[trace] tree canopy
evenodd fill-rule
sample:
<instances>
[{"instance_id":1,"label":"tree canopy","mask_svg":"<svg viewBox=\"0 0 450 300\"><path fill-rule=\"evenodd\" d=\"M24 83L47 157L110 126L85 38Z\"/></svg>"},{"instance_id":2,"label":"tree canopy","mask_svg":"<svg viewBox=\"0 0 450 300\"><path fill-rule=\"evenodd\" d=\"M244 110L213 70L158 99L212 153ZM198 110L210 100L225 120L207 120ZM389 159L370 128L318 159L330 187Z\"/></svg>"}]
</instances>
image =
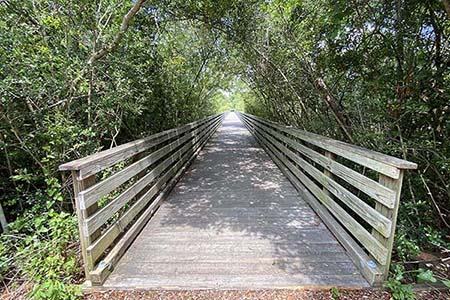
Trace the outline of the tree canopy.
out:
<instances>
[{"instance_id":1,"label":"tree canopy","mask_svg":"<svg viewBox=\"0 0 450 300\"><path fill-rule=\"evenodd\" d=\"M447 0L346 1L342 0L196 0L133 1L113 0L89 1L45 0L31 1L4 0L0 2L0 198L10 234L3 234L0 246L0 278L6 286L20 287L18 282L28 282L24 288L30 297L57 299L47 293L50 285L56 293L62 290L68 295L77 294L72 284L78 281L77 235L70 188L70 178L56 170L59 164L228 109L244 110L258 116L417 162L420 169L408 174L403 193L395 248L398 272L404 267L402 262L419 255L421 251L444 252L450 249L450 8Z\"/></svg>"}]
</instances>

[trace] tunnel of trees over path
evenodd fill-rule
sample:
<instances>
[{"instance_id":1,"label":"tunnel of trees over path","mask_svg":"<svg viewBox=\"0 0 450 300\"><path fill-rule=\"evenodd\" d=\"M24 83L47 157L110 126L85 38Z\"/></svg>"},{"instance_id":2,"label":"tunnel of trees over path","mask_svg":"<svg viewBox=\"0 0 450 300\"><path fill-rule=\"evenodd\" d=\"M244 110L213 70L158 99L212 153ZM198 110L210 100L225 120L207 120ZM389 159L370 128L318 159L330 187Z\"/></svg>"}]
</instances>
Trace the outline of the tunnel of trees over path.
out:
<instances>
[{"instance_id":1,"label":"tunnel of trees over path","mask_svg":"<svg viewBox=\"0 0 450 300\"><path fill-rule=\"evenodd\" d=\"M236 109L273 121L344 141L415 162L420 168L408 173L403 188L395 241L393 275L411 271L403 283L415 282L418 274L424 280L437 279L448 284L448 263L439 264L450 250L450 6L448 0L345 1L317 0L259 0L67 1L26 1L6 0L0 2L0 216L3 232L0 238L0 279L4 293L25 293L38 299L48 297L49 289L56 295L73 295L79 291L74 285L82 278L70 178L56 169L60 164L229 109ZM432 262L431 273L423 269L423 262Z\"/></svg>"}]
</instances>

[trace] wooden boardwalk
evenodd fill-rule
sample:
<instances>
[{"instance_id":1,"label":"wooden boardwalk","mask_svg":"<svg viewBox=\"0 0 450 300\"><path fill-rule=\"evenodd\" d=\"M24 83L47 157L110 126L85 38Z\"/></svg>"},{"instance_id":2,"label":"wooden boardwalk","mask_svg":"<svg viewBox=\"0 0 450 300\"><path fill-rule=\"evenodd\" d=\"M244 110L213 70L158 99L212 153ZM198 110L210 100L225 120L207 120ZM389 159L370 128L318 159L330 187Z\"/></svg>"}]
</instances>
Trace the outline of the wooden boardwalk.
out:
<instances>
[{"instance_id":1,"label":"wooden boardwalk","mask_svg":"<svg viewBox=\"0 0 450 300\"><path fill-rule=\"evenodd\" d=\"M364 287L368 285L343 248L314 212L298 194L296 190L246 129L234 113L229 113L222 125L208 143L159 209L121 259L103 286L107 288L234 289L291 288L302 286L353 286Z\"/></svg>"}]
</instances>

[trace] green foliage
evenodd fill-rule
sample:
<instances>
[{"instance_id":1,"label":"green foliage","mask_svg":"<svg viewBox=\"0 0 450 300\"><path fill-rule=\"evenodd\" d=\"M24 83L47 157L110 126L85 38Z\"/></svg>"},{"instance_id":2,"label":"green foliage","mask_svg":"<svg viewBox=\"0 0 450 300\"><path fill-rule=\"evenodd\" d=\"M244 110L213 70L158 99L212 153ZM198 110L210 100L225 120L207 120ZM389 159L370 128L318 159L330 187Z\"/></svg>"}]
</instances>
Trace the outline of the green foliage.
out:
<instances>
[{"instance_id":1,"label":"green foliage","mask_svg":"<svg viewBox=\"0 0 450 300\"><path fill-rule=\"evenodd\" d=\"M332 287L331 290L331 296L333 300L338 300L340 295L339 289L336 287Z\"/></svg>"},{"instance_id":2,"label":"green foliage","mask_svg":"<svg viewBox=\"0 0 450 300\"><path fill-rule=\"evenodd\" d=\"M411 300L416 299L415 295L412 291L411 284L405 284L401 281L404 281L406 273L410 273L415 274L416 280L419 283L437 283L439 280L443 285L449 286L448 280L444 279L439 279L435 277L432 270L420 268L416 270L405 271L404 266L395 263L392 267L393 274L392 275L385 284L385 287L390 290L394 299L407 300Z\"/></svg>"},{"instance_id":3,"label":"green foliage","mask_svg":"<svg viewBox=\"0 0 450 300\"><path fill-rule=\"evenodd\" d=\"M29 295L34 299L74 299L79 293L79 288L72 285L81 272L78 260L77 237L78 236L76 218L67 213L55 211L55 205L53 201L48 201L44 207L35 206L10 224L8 235L1 236L0 259L0 270L2 275L13 274L33 283L33 288ZM45 195L36 194L37 197L49 198Z\"/></svg>"},{"instance_id":4,"label":"green foliage","mask_svg":"<svg viewBox=\"0 0 450 300\"><path fill-rule=\"evenodd\" d=\"M415 295L412 291L411 285L402 284L402 283L396 280L391 279L390 278L385 285L385 287L389 289L392 295L393 299L398 300L412 300L417 299Z\"/></svg>"},{"instance_id":5,"label":"green foliage","mask_svg":"<svg viewBox=\"0 0 450 300\"><path fill-rule=\"evenodd\" d=\"M419 274L418 272L417 278L419 282L427 282L436 283L437 281L437 280L434 276L432 271L430 270L419 269Z\"/></svg>"},{"instance_id":6,"label":"green foliage","mask_svg":"<svg viewBox=\"0 0 450 300\"><path fill-rule=\"evenodd\" d=\"M420 170L407 174L399 213L396 243L396 258L403 260L416 256L421 249L439 251L450 248L448 219L450 203L450 111L448 106L450 91L450 21L439 1L372 1L362 4L342 0L266 1L220 0L148 1L134 18L119 45L92 65L87 63L93 53L107 46L115 39L124 15L132 5L133 1L26 1L11 0L0 3L0 193L0 202L11 224L11 234L2 236L0 246L0 275L15 273L18 279L31 280L35 285L31 294L34 298L55 299L75 296L78 290L72 286L78 273L76 233L68 176L57 171L59 164L228 109L242 110L283 123L340 139L349 139L342 129L347 128L356 144L417 162ZM410 299L409 287L394 278L387 283L399 299ZM430 274L425 271L417 275L420 280L431 279Z\"/></svg>"},{"instance_id":7,"label":"green foliage","mask_svg":"<svg viewBox=\"0 0 450 300\"><path fill-rule=\"evenodd\" d=\"M397 253L398 257L402 260L405 260L418 255L420 254L420 249L418 245L417 246L417 241L413 240L408 236L407 235L405 231L401 231L395 235L395 246Z\"/></svg>"},{"instance_id":8,"label":"green foliage","mask_svg":"<svg viewBox=\"0 0 450 300\"><path fill-rule=\"evenodd\" d=\"M397 254L394 258L404 259L418 254L419 250L441 251L449 248L450 225L448 221L450 202L450 116L449 112L450 94L450 21L440 1L405 1L397 2L375 1L363 4L346 1L301 1L267 1L254 13L255 26L247 34L245 42L231 35L227 37L245 51L238 52L242 61L246 62L245 78L256 96L252 101L246 102L246 111L276 121L342 140L352 140L357 144L380 152L407 159L418 163L420 169L406 173L399 213L396 246Z\"/></svg>"},{"instance_id":9,"label":"green foliage","mask_svg":"<svg viewBox=\"0 0 450 300\"><path fill-rule=\"evenodd\" d=\"M235 78L230 85L230 90L223 90L215 96L212 100L216 106L216 110L220 112L227 111L233 109L237 111L244 111L248 102L254 101L255 95L248 88L239 78Z\"/></svg>"},{"instance_id":10,"label":"green foliage","mask_svg":"<svg viewBox=\"0 0 450 300\"><path fill-rule=\"evenodd\" d=\"M400 265L394 265L393 267L394 273L387 281L384 286L389 289L392 294L393 299L398 300L415 300L416 298L415 294L412 291L412 287L408 284L404 284L401 282L404 278L404 268Z\"/></svg>"},{"instance_id":11,"label":"green foliage","mask_svg":"<svg viewBox=\"0 0 450 300\"><path fill-rule=\"evenodd\" d=\"M72 300L81 299L82 294L81 287L72 285L67 285L59 281L51 280L47 280L39 285L35 285L32 291L29 295L32 299L65 300Z\"/></svg>"},{"instance_id":12,"label":"green foliage","mask_svg":"<svg viewBox=\"0 0 450 300\"><path fill-rule=\"evenodd\" d=\"M72 299L80 292L74 285L82 276L79 266L78 237L71 199L69 176L57 171L58 165L68 161L213 114L219 109L214 99L222 89L227 89L235 75L224 57L229 56L218 41L218 33L185 18L174 23L175 17L167 12L171 4L147 1L146 6L134 17L129 30L116 49L93 64L87 64L91 54L106 46L116 37L124 15L133 3L113 0L100 1L24 1L11 0L0 3L0 134L0 202L10 223L9 234L1 236L0 251L0 276L4 283L15 288L17 282L28 282L34 287L28 296L37 299ZM228 2L223 2L220 8L212 2L204 4L218 20L228 11ZM11 283L7 278L16 278Z\"/></svg>"},{"instance_id":13,"label":"green foliage","mask_svg":"<svg viewBox=\"0 0 450 300\"><path fill-rule=\"evenodd\" d=\"M442 283L447 287L450 289L450 280L443 280Z\"/></svg>"},{"instance_id":14,"label":"green foliage","mask_svg":"<svg viewBox=\"0 0 450 300\"><path fill-rule=\"evenodd\" d=\"M442 279L442 277L438 277L438 279L433 273L433 271L421 268L415 271L417 274L416 279L417 277L417 282L422 283L435 283L439 282L446 286L450 288L450 281L447 279Z\"/></svg>"}]
</instances>

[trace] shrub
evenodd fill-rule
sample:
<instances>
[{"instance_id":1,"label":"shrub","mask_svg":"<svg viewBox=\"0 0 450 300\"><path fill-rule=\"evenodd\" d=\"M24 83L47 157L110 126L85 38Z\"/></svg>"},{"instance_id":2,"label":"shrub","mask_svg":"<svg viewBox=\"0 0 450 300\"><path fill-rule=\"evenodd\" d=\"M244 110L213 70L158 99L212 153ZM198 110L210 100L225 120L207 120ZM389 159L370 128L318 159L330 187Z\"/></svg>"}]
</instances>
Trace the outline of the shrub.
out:
<instances>
[{"instance_id":1,"label":"shrub","mask_svg":"<svg viewBox=\"0 0 450 300\"><path fill-rule=\"evenodd\" d=\"M1 236L0 251L0 265L1 279L18 277L29 282L34 287L27 295L33 299L74 299L80 295L80 288L74 285L80 277L81 271L78 261L77 226L75 217L65 212L57 212L53 207L55 202L47 201L45 209L38 205L9 225L9 234ZM38 198L43 196L37 193Z\"/></svg>"}]
</instances>

